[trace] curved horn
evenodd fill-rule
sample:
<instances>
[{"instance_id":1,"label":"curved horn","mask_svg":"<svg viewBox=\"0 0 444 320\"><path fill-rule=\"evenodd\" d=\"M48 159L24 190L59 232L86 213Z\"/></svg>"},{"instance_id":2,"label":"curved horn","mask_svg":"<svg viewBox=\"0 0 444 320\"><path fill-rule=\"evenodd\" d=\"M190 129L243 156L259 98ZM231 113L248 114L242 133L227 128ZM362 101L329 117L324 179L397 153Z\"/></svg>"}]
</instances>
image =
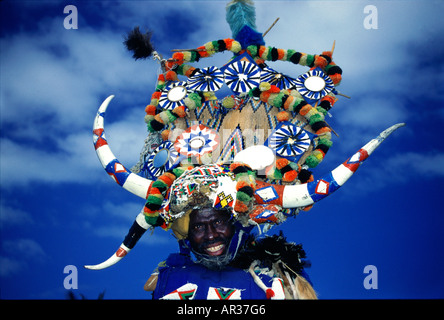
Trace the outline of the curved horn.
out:
<instances>
[{"instance_id":1,"label":"curved horn","mask_svg":"<svg viewBox=\"0 0 444 320\"><path fill-rule=\"evenodd\" d=\"M388 136L397 129L405 125L403 122L392 126L380 133L380 135L370 141L351 157L328 174L320 179L305 184L281 186L262 183L257 186L255 198L260 203L265 203L264 198L261 193L269 197L270 187L274 188L273 192L276 193L276 200L268 201L266 203L273 203L281 205L284 208L295 208L307 206L321 200L335 191L345 183L356 171L359 167Z\"/></svg>"},{"instance_id":2,"label":"curved horn","mask_svg":"<svg viewBox=\"0 0 444 320\"><path fill-rule=\"evenodd\" d=\"M105 99L99 108L94 121L93 130L93 136L95 149L98 157L102 165L108 174L121 186L128 191L142 198L146 199L148 190L152 182L151 180L144 178L133 173L122 165L112 152L105 137L104 124L104 118L106 110L110 102L114 98L114 94Z\"/></svg>"},{"instance_id":3,"label":"curved horn","mask_svg":"<svg viewBox=\"0 0 444 320\"><path fill-rule=\"evenodd\" d=\"M99 264L95 265L85 265L84 268L92 270L99 270L107 268L115 264L121 260L136 244L141 237L150 226L146 223L144 214L141 212L136 218L134 222L124 240L117 250L110 258L103 262Z\"/></svg>"}]
</instances>

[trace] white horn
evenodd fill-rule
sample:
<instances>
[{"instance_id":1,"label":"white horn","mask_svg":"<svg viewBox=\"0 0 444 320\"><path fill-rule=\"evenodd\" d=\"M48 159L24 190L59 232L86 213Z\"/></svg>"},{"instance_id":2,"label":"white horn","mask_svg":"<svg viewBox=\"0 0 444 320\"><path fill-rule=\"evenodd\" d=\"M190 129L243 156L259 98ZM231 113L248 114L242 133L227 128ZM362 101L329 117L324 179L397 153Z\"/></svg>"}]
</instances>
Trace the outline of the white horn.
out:
<instances>
[{"instance_id":1,"label":"white horn","mask_svg":"<svg viewBox=\"0 0 444 320\"><path fill-rule=\"evenodd\" d=\"M93 128L93 136L95 149L98 157L102 165L108 174L121 186L128 191L142 198L146 199L148 190L152 182L151 180L144 178L133 173L122 165L112 152L105 137L104 124L104 118L106 110L110 102L114 98L114 94L105 99L100 107L95 118Z\"/></svg>"},{"instance_id":2,"label":"white horn","mask_svg":"<svg viewBox=\"0 0 444 320\"><path fill-rule=\"evenodd\" d=\"M122 258L126 256L129 251L133 248L141 237L149 227L145 220L145 217L143 213L139 213L125 238L123 242L118 249L110 258L103 262L99 264L95 265L85 265L84 268L92 270L99 270L107 268L119 262Z\"/></svg>"},{"instance_id":3,"label":"white horn","mask_svg":"<svg viewBox=\"0 0 444 320\"><path fill-rule=\"evenodd\" d=\"M388 136L397 129L405 125L404 123L399 123L383 131L380 135L369 142L351 157L328 174L320 179L305 184L284 186L267 184L263 183L257 187L256 198L260 203L262 199L261 193L271 187L277 195L277 199L266 203L275 203L280 205L284 208L295 208L307 206L321 200L335 191L345 183L356 171L359 167Z\"/></svg>"}]
</instances>

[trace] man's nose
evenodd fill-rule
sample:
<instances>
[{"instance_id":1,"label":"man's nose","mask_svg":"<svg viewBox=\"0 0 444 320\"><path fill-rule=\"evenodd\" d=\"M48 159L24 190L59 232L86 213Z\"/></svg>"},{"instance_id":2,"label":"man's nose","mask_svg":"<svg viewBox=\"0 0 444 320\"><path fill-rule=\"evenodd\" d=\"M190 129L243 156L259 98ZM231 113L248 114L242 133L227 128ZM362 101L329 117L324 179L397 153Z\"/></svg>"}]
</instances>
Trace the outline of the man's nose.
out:
<instances>
[{"instance_id":1,"label":"man's nose","mask_svg":"<svg viewBox=\"0 0 444 320\"><path fill-rule=\"evenodd\" d=\"M208 224L205 229L205 235L204 235L206 240L212 240L217 236L217 232L213 225L212 224Z\"/></svg>"}]
</instances>

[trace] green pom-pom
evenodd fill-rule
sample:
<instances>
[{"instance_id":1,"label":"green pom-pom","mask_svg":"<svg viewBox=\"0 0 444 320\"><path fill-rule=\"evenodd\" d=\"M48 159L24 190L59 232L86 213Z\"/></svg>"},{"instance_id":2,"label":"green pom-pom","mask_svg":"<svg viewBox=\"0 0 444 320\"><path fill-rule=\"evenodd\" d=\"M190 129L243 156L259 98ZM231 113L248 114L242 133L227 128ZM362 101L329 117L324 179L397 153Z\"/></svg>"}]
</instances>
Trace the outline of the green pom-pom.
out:
<instances>
[{"instance_id":1,"label":"green pom-pom","mask_svg":"<svg viewBox=\"0 0 444 320\"><path fill-rule=\"evenodd\" d=\"M315 58L315 56L313 55L307 54L306 65L308 66L312 66L314 62Z\"/></svg>"},{"instance_id":2,"label":"green pom-pom","mask_svg":"<svg viewBox=\"0 0 444 320\"><path fill-rule=\"evenodd\" d=\"M184 169L180 168L174 168L172 171L173 173L176 177L177 178L181 176L185 171Z\"/></svg>"},{"instance_id":3,"label":"green pom-pom","mask_svg":"<svg viewBox=\"0 0 444 320\"><path fill-rule=\"evenodd\" d=\"M164 199L160 197L158 197L154 195L150 195L149 197L148 195L147 201L148 203L153 204L161 205Z\"/></svg>"},{"instance_id":4,"label":"green pom-pom","mask_svg":"<svg viewBox=\"0 0 444 320\"><path fill-rule=\"evenodd\" d=\"M287 50L287 61L290 61L291 56L295 53L296 53L296 51L292 49L288 49L290 50Z\"/></svg>"},{"instance_id":5,"label":"green pom-pom","mask_svg":"<svg viewBox=\"0 0 444 320\"><path fill-rule=\"evenodd\" d=\"M153 182L152 187L155 188L168 188L168 185L161 180L155 180L157 181Z\"/></svg>"},{"instance_id":6,"label":"green pom-pom","mask_svg":"<svg viewBox=\"0 0 444 320\"><path fill-rule=\"evenodd\" d=\"M308 167L313 168L317 166L320 162L315 156L311 155L307 157L305 163Z\"/></svg>"},{"instance_id":7,"label":"green pom-pom","mask_svg":"<svg viewBox=\"0 0 444 320\"><path fill-rule=\"evenodd\" d=\"M332 146L333 142L331 140L324 138L320 138L322 139L319 139L318 145L320 145L321 144L326 146L330 148Z\"/></svg>"},{"instance_id":8,"label":"green pom-pom","mask_svg":"<svg viewBox=\"0 0 444 320\"><path fill-rule=\"evenodd\" d=\"M324 120L324 116L320 113L315 113L317 114L312 115L310 118L309 124L312 125L317 122L322 121Z\"/></svg>"},{"instance_id":9,"label":"green pom-pom","mask_svg":"<svg viewBox=\"0 0 444 320\"><path fill-rule=\"evenodd\" d=\"M251 197L247 194L241 191L238 191L236 194L237 200L241 201L245 203L246 202L248 202L253 198Z\"/></svg>"},{"instance_id":10,"label":"green pom-pom","mask_svg":"<svg viewBox=\"0 0 444 320\"><path fill-rule=\"evenodd\" d=\"M257 46L255 45L250 45L252 46L248 46L247 49L250 53L252 57L253 57L257 56Z\"/></svg>"},{"instance_id":11,"label":"green pom-pom","mask_svg":"<svg viewBox=\"0 0 444 320\"><path fill-rule=\"evenodd\" d=\"M145 220L149 225L154 226L156 225L158 218L158 216L145 216Z\"/></svg>"},{"instance_id":12,"label":"green pom-pom","mask_svg":"<svg viewBox=\"0 0 444 320\"><path fill-rule=\"evenodd\" d=\"M327 110L326 110L323 108L319 106L318 107L317 105L316 110L322 114L323 114L324 118L327 114Z\"/></svg>"}]
</instances>

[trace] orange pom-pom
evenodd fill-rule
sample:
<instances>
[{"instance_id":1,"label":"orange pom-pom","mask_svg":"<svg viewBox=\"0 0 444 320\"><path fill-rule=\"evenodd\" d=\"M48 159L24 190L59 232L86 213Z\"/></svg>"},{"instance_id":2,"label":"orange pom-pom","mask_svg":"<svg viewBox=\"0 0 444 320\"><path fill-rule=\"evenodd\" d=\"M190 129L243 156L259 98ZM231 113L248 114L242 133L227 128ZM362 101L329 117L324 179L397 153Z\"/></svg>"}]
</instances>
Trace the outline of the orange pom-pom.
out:
<instances>
[{"instance_id":1,"label":"orange pom-pom","mask_svg":"<svg viewBox=\"0 0 444 320\"><path fill-rule=\"evenodd\" d=\"M307 114L313 107L310 105L308 104L304 106L304 108L303 106L299 112L299 114L303 116Z\"/></svg>"},{"instance_id":2,"label":"orange pom-pom","mask_svg":"<svg viewBox=\"0 0 444 320\"><path fill-rule=\"evenodd\" d=\"M283 59L285 55L285 50L283 49L279 49L279 48L277 49L278 55L278 60L282 60Z\"/></svg>"},{"instance_id":3,"label":"orange pom-pom","mask_svg":"<svg viewBox=\"0 0 444 320\"><path fill-rule=\"evenodd\" d=\"M337 98L333 96L328 95L324 97L320 100L323 101L324 101L324 100L329 102L332 107L336 102L338 100Z\"/></svg>"},{"instance_id":4,"label":"orange pom-pom","mask_svg":"<svg viewBox=\"0 0 444 320\"><path fill-rule=\"evenodd\" d=\"M290 161L288 159L282 158L280 158L276 160L276 168L280 170L281 169L289 164Z\"/></svg>"},{"instance_id":5,"label":"orange pom-pom","mask_svg":"<svg viewBox=\"0 0 444 320\"><path fill-rule=\"evenodd\" d=\"M165 173L159 177L157 178L160 180L166 184L166 185L171 186L174 181L177 178L171 173L167 172Z\"/></svg>"},{"instance_id":6,"label":"orange pom-pom","mask_svg":"<svg viewBox=\"0 0 444 320\"><path fill-rule=\"evenodd\" d=\"M326 51L322 52L322 55L328 56L328 57L332 58L332 52L330 51Z\"/></svg>"},{"instance_id":7,"label":"orange pom-pom","mask_svg":"<svg viewBox=\"0 0 444 320\"><path fill-rule=\"evenodd\" d=\"M269 97L271 94L271 92L267 91L263 92L260 95L260 100L264 102L267 102L269 98Z\"/></svg>"},{"instance_id":8,"label":"orange pom-pom","mask_svg":"<svg viewBox=\"0 0 444 320\"><path fill-rule=\"evenodd\" d=\"M244 203L240 201L236 201L234 208L235 211L239 213L245 213L249 211L248 206Z\"/></svg>"},{"instance_id":9,"label":"orange pom-pom","mask_svg":"<svg viewBox=\"0 0 444 320\"><path fill-rule=\"evenodd\" d=\"M316 56L315 58L314 65L321 68L325 68L328 64L328 62L325 58L320 56Z\"/></svg>"},{"instance_id":10,"label":"orange pom-pom","mask_svg":"<svg viewBox=\"0 0 444 320\"><path fill-rule=\"evenodd\" d=\"M236 190L238 190L244 187L250 187L254 189L254 188L253 184L249 183L245 181L238 181L236 185Z\"/></svg>"},{"instance_id":11,"label":"orange pom-pom","mask_svg":"<svg viewBox=\"0 0 444 320\"><path fill-rule=\"evenodd\" d=\"M335 85L337 85L341 82L342 78L342 75L338 73L336 74L334 74L329 76Z\"/></svg>"},{"instance_id":12,"label":"orange pom-pom","mask_svg":"<svg viewBox=\"0 0 444 320\"><path fill-rule=\"evenodd\" d=\"M162 93L161 91L155 91L152 95L152 97L150 98L155 99L159 99Z\"/></svg>"},{"instance_id":13,"label":"orange pom-pom","mask_svg":"<svg viewBox=\"0 0 444 320\"><path fill-rule=\"evenodd\" d=\"M235 162L231 164L230 167L230 171L232 171L232 172L237 168L240 166L247 166L244 163L240 162Z\"/></svg>"},{"instance_id":14,"label":"orange pom-pom","mask_svg":"<svg viewBox=\"0 0 444 320\"><path fill-rule=\"evenodd\" d=\"M146 114L151 115L153 115L153 117L156 113L156 106L152 105L147 105L145 109Z\"/></svg>"},{"instance_id":15,"label":"orange pom-pom","mask_svg":"<svg viewBox=\"0 0 444 320\"><path fill-rule=\"evenodd\" d=\"M163 120L162 119L159 114L158 114L154 116L154 119L160 123L163 124L165 124Z\"/></svg>"},{"instance_id":16,"label":"orange pom-pom","mask_svg":"<svg viewBox=\"0 0 444 320\"><path fill-rule=\"evenodd\" d=\"M209 57L209 55L207 51L206 50L205 46L201 46L197 48L197 51L201 58L202 57Z\"/></svg>"},{"instance_id":17,"label":"orange pom-pom","mask_svg":"<svg viewBox=\"0 0 444 320\"><path fill-rule=\"evenodd\" d=\"M281 89L278 87L274 85L271 85L269 90L267 90L271 93L279 93Z\"/></svg>"},{"instance_id":18,"label":"orange pom-pom","mask_svg":"<svg viewBox=\"0 0 444 320\"><path fill-rule=\"evenodd\" d=\"M177 73L173 71L172 72L171 70L166 73L166 80L169 81L177 81L178 79Z\"/></svg>"},{"instance_id":19,"label":"orange pom-pom","mask_svg":"<svg viewBox=\"0 0 444 320\"><path fill-rule=\"evenodd\" d=\"M187 69L185 73L185 76L190 77L191 75L196 69L195 67L191 67Z\"/></svg>"},{"instance_id":20,"label":"orange pom-pom","mask_svg":"<svg viewBox=\"0 0 444 320\"><path fill-rule=\"evenodd\" d=\"M297 172L295 170L291 170L291 171L286 172L283 176L282 180L285 182L293 182L297 177Z\"/></svg>"},{"instance_id":21,"label":"orange pom-pom","mask_svg":"<svg viewBox=\"0 0 444 320\"><path fill-rule=\"evenodd\" d=\"M277 120L280 122L284 121L288 121L290 118L290 113L286 111L283 111L279 112L276 116Z\"/></svg>"},{"instance_id":22,"label":"orange pom-pom","mask_svg":"<svg viewBox=\"0 0 444 320\"><path fill-rule=\"evenodd\" d=\"M186 116L186 111L185 106L179 106L173 109L173 113L174 113L181 118L187 117Z\"/></svg>"},{"instance_id":23,"label":"orange pom-pom","mask_svg":"<svg viewBox=\"0 0 444 320\"><path fill-rule=\"evenodd\" d=\"M167 130L163 130L161 133L162 140L164 141L168 140L169 137L171 132L170 130L166 129Z\"/></svg>"},{"instance_id":24,"label":"orange pom-pom","mask_svg":"<svg viewBox=\"0 0 444 320\"><path fill-rule=\"evenodd\" d=\"M159 74L158 79L158 81L165 82L165 78L164 74Z\"/></svg>"},{"instance_id":25,"label":"orange pom-pom","mask_svg":"<svg viewBox=\"0 0 444 320\"><path fill-rule=\"evenodd\" d=\"M231 50L232 44L234 40L235 39L224 39L223 42L224 40L227 50Z\"/></svg>"},{"instance_id":26,"label":"orange pom-pom","mask_svg":"<svg viewBox=\"0 0 444 320\"><path fill-rule=\"evenodd\" d=\"M316 131L316 134L319 135L329 132L331 132L331 129L327 126L325 127L324 127Z\"/></svg>"},{"instance_id":27,"label":"orange pom-pom","mask_svg":"<svg viewBox=\"0 0 444 320\"><path fill-rule=\"evenodd\" d=\"M150 191L150 195L152 195L161 194L160 190L158 188L154 187L155 188L151 188Z\"/></svg>"},{"instance_id":28,"label":"orange pom-pom","mask_svg":"<svg viewBox=\"0 0 444 320\"><path fill-rule=\"evenodd\" d=\"M176 63L180 65L184 63L184 54L181 52L175 52L172 57L175 61Z\"/></svg>"}]
</instances>

